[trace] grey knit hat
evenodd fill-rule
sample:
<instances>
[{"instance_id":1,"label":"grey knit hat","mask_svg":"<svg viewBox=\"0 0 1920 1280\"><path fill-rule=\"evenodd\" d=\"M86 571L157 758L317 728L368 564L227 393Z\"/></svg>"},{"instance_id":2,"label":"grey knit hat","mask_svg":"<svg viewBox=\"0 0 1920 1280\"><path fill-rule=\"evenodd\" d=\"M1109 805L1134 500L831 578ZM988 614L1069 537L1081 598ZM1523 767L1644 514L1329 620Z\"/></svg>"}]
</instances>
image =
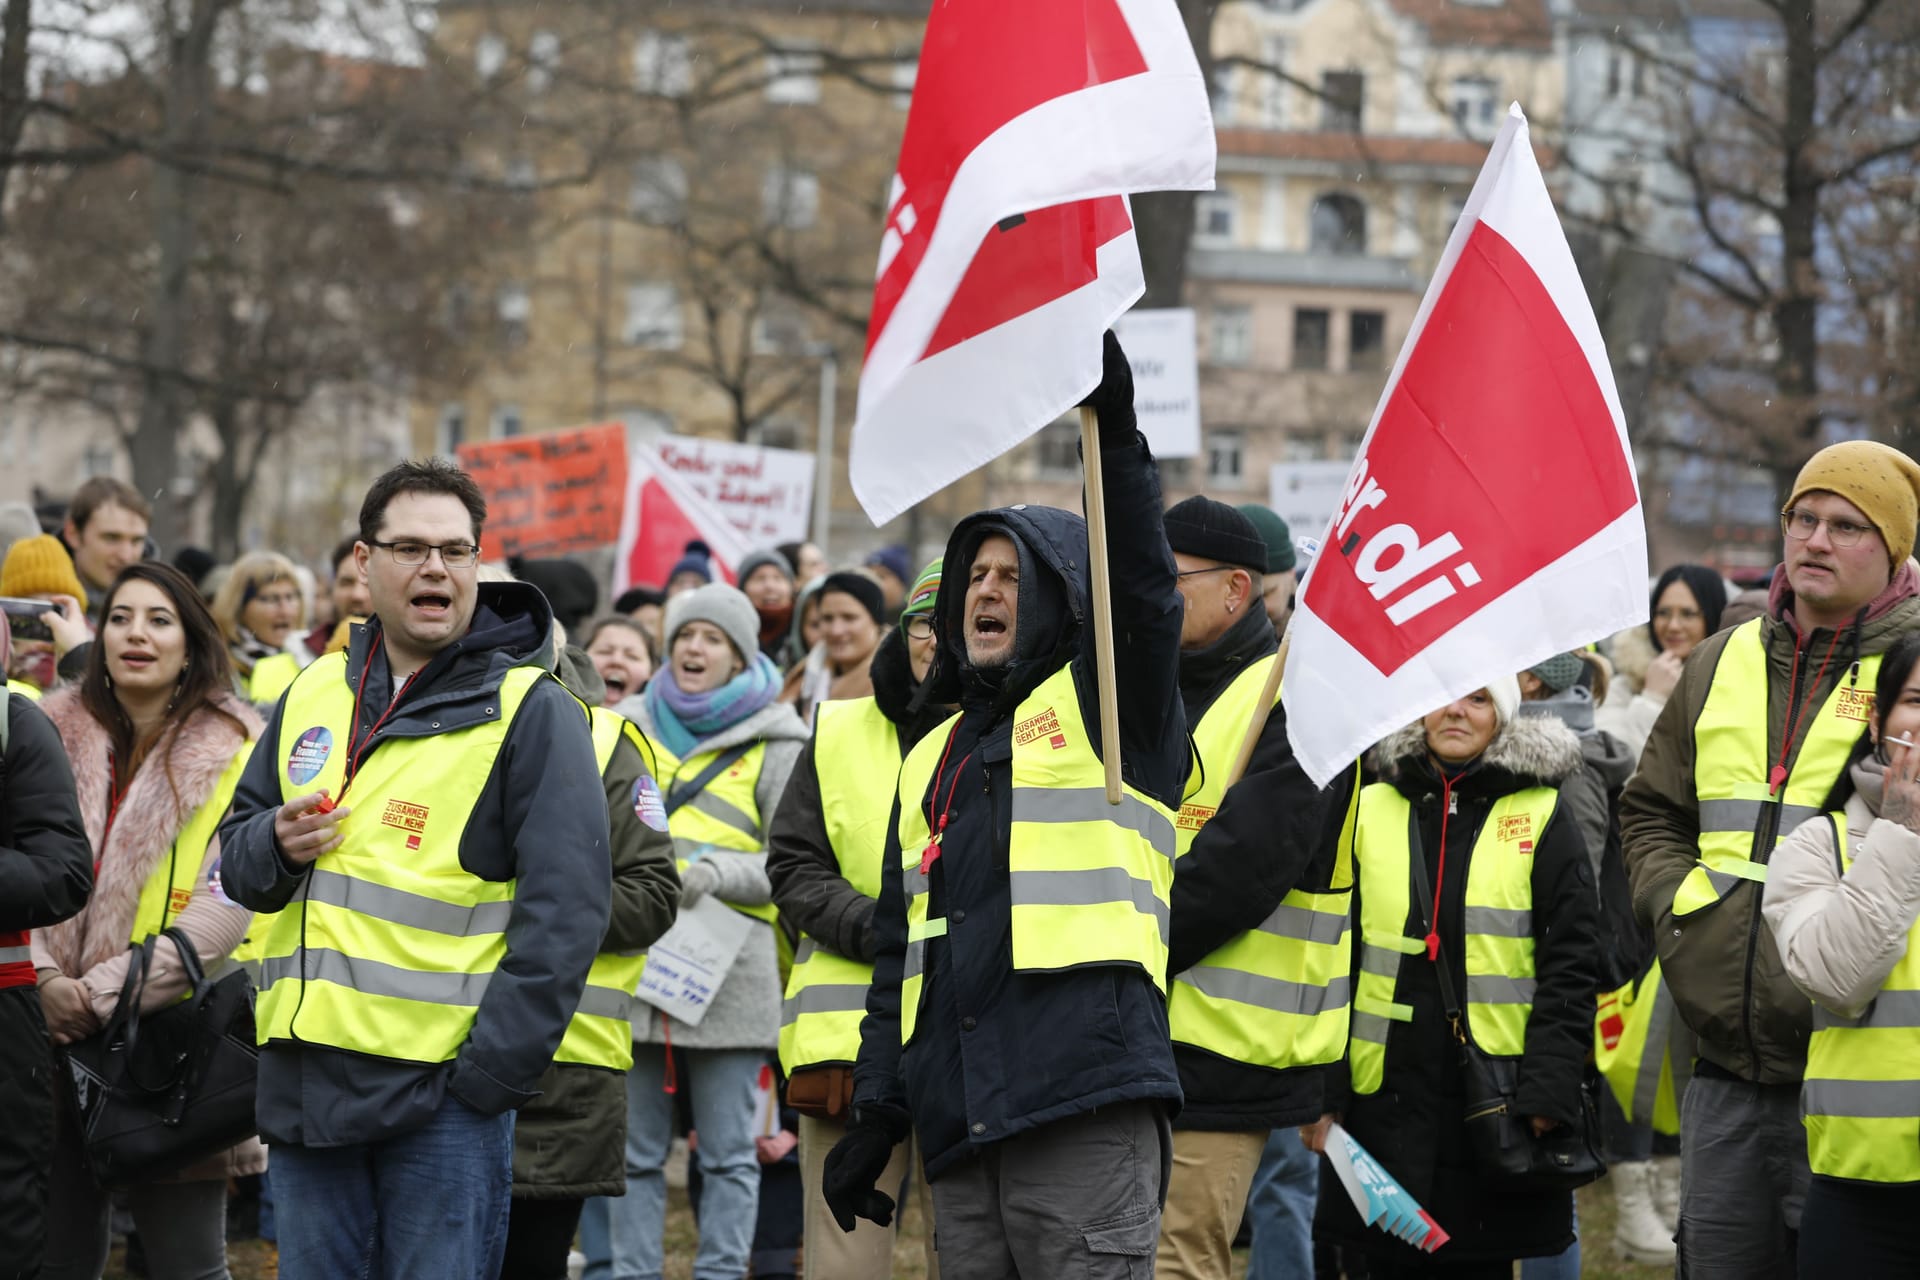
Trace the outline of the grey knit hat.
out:
<instances>
[{"instance_id":1,"label":"grey knit hat","mask_svg":"<svg viewBox=\"0 0 1920 1280\"><path fill-rule=\"evenodd\" d=\"M776 549L768 548L754 551L742 558L737 571L737 580L743 587L758 568L769 565L776 567L791 583L795 577L793 567L783 554Z\"/></svg>"},{"instance_id":2,"label":"grey knit hat","mask_svg":"<svg viewBox=\"0 0 1920 1280\"><path fill-rule=\"evenodd\" d=\"M737 588L723 583L711 583L673 597L667 604L664 632L666 652L671 652L675 638L680 630L693 621L710 622L725 634L743 663L750 663L759 650L760 619L750 600Z\"/></svg>"},{"instance_id":3,"label":"grey knit hat","mask_svg":"<svg viewBox=\"0 0 1920 1280\"><path fill-rule=\"evenodd\" d=\"M1583 673L1585 664L1576 653L1564 652L1548 658L1528 669L1530 673L1540 680L1553 693L1560 693L1575 684Z\"/></svg>"}]
</instances>

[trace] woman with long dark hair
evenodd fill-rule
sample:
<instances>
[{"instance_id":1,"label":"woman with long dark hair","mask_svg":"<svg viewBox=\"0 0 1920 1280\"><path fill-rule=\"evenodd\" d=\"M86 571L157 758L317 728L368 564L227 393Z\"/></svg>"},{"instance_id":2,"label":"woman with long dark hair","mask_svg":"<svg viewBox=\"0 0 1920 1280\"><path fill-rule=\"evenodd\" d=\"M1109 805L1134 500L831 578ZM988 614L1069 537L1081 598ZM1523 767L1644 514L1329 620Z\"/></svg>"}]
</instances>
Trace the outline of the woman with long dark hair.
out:
<instances>
[{"instance_id":1,"label":"woman with long dark hair","mask_svg":"<svg viewBox=\"0 0 1920 1280\"><path fill-rule=\"evenodd\" d=\"M71 759L83 821L96 864L96 888L86 908L72 919L34 934L32 948L49 1031L55 1045L73 1044L102 1030L117 1009L132 947L170 928L184 934L209 972L225 961L246 932L251 913L227 900L219 881L217 829L261 725L252 709L234 693L225 637L188 579L167 565L142 561L124 570L109 589L83 680L42 703ZM253 1139L163 1180L126 1189L154 1280L220 1280L225 1277L224 1204L226 1178L264 1170L264 1148ZM50 1182L45 1280L94 1280L104 1269L109 1244L108 1197L87 1176L79 1135L64 1118L57 1133ZM155 1010L179 998L186 988L185 965L172 937L158 940L140 1009Z\"/></svg>"}]
</instances>

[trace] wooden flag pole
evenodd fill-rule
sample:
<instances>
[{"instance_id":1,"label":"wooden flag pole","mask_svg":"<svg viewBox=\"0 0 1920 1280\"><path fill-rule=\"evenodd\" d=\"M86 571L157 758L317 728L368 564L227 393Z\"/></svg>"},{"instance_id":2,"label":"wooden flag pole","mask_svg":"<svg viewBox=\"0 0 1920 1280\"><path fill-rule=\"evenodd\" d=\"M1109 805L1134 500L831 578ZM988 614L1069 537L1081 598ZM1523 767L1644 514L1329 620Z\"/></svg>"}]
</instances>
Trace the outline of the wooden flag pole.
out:
<instances>
[{"instance_id":1,"label":"wooden flag pole","mask_svg":"<svg viewBox=\"0 0 1920 1280\"><path fill-rule=\"evenodd\" d=\"M1290 645L1290 619L1288 631L1283 635L1257 705L1227 778L1226 785L1229 788L1239 781L1248 766L1257 742L1263 731L1278 693ZM1256 598L1252 603L1253 607L1262 607Z\"/></svg>"},{"instance_id":2,"label":"wooden flag pole","mask_svg":"<svg viewBox=\"0 0 1920 1280\"><path fill-rule=\"evenodd\" d=\"M1110 576L1100 446L1096 413L1091 406L1081 406L1081 441L1085 478L1086 508L1100 726L1107 803L1117 806L1122 801L1121 756L1114 650Z\"/></svg>"}]
</instances>

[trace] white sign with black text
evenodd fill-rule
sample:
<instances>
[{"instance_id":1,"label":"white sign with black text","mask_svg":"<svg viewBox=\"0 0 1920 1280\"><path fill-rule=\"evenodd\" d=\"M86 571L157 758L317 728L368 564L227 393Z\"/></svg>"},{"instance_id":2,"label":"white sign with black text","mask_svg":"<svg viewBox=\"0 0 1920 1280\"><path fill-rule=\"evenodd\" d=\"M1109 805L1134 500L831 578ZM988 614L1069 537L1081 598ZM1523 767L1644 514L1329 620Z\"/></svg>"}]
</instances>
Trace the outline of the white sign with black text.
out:
<instances>
[{"instance_id":1,"label":"white sign with black text","mask_svg":"<svg viewBox=\"0 0 1920 1280\"><path fill-rule=\"evenodd\" d=\"M1137 420L1156 458L1182 458L1198 456L1201 443L1195 314L1189 307L1130 311L1115 322L1114 329L1132 365Z\"/></svg>"}]
</instances>

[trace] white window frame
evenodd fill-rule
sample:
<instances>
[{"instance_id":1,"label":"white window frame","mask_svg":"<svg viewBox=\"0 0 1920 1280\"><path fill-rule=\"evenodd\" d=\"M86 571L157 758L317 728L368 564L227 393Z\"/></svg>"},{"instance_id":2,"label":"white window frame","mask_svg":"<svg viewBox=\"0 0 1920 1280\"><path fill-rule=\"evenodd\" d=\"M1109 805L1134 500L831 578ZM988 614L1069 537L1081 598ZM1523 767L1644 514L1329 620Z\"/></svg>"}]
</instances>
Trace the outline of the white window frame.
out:
<instances>
[{"instance_id":1,"label":"white window frame","mask_svg":"<svg viewBox=\"0 0 1920 1280\"><path fill-rule=\"evenodd\" d=\"M1449 114L1457 129L1473 137L1490 137L1498 124L1497 103L1500 88L1491 78L1479 75L1462 75L1454 78L1449 85L1448 104Z\"/></svg>"},{"instance_id":2,"label":"white window frame","mask_svg":"<svg viewBox=\"0 0 1920 1280\"><path fill-rule=\"evenodd\" d=\"M491 439L507 439L526 434L526 424L523 412L518 404L502 403L495 406L490 415L489 427Z\"/></svg>"},{"instance_id":3,"label":"white window frame","mask_svg":"<svg viewBox=\"0 0 1920 1280\"><path fill-rule=\"evenodd\" d=\"M1241 212L1239 192L1231 188L1222 186L1213 191L1200 193L1196 200L1194 238L1197 244L1216 247L1238 244ZM1215 230L1215 214L1224 215L1224 230Z\"/></svg>"},{"instance_id":4,"label":"white window frame","mask_svg":"<svg viewBox=\"0 0 1920 1280\"><path fill-rule=\"evenodd\" d=\"M761 200L763 225L791 230L805 230L814 227L819 219L820 189L818 175L811 170L798 166L776 164L769 167L763 176Z\"/></svg>"},{"instance_id":5,"label":"white window frame","mask_svg":"<svg viewBox=\"0 0 1920 1280\"><path fill-rule=\"evenodd\" d=\"M822 89L821 82L824 60L818 47L801 41L770 51L765 57L766 84L763 95L768 103L780 105L814 105L820 101Z\"/></svg>"},{"instance_id":6,"label":"white window frame","mask_svg":"<svg viewBox=\"0 0 1920 1280\"><path fill-rule=\"evenodd\" d=\"M1211 428L1205 434L1204 444L1207 456L1207 482L1210 488L1238 489L1245 487L1247 433L1237 428Z\"/></svg>"},{"instance_id":7,"label":"white window frame","mask_svg":"<svg viewBox=\"0 0 1920 1280\"><path fill-rule=\"evenodd\" d=\"M510 346L524 346L529 339L532 301L531 292L525 284L517 281L510 281L500 285L496 292L495 311L503 342Z\"/></svg>"},{"instance_id":8,"label":"white window frame","mask_svg":"<svg viewBox=\"0 0 1920 1280\"><path fill-rule=\"evenodd\" d=\"M629 192L629 212L636 219L654 225L677 225L684 220L689 189L685 167L676 157L665 155L650 155L634 161Z\"/></svg>"},{"instance_id":9,"label":"white window frame","mask_svg":"<svg viewBox=\"0 0 1920 1280\"><path fill-rule=\"evenodd\" d=\"M912 93L917 82L918 60L918 58L895 62L891 67L890 78L893 90L891 98L892 104L897 110L905 111L910 108Z\"/></svg>"},{"instance_id":10,"label":"white window frame","mask_svg":"<svg viewBox=\"0 0 1920 1280\"><path fill-rule=\"evenodd\" d=\"M693 81L693 52L688 36L649 29L636 37L633 55L634 87L638 92L672 98L684 98L691 92Z\"/></svg>"},{"instance_id":11,"label":"white window frame","mask_svg":"<svg viewBox=\"0 0 1920 1280\"><path fill-rule=\"evenodd\" d=\"M1208 356L1211 363L1224 366L1243 367L1250 365L1253 359L1253 308L1245 303L1215 304L1208 312Z\"/></svg>"},{"instance_id":12,"label":"white window frame","mask_svg":"<svg viewBox=\"0 0 1920 1280\"><path fill-rule=\"evenodd\" d=\"M672 281L638 280L627 283L625 296L626 312L622 333L628 346L660 350L677 350L684 340L684 318L677 287Z\"/></svg>"},{"instance_id":13,"label":"white window frame","mask_svg":"<svg viewBox=\"0 0 1920 1280\"><path fill-rule=\"evenodd\" d=\"M503 71L508 60L509 50L506 39L498 33L486 32L481 35L474 45L474 62L476 74L482 81L491 81Z\"/></svg>"},{"instance_id":14,"label":"white window frame","mask_svg":"<svg viewBox=\"0 0 1920 1280\"><path fill-rule=\"evenodd\" d=\"M551 86L561 62L561 43L558 34L550 30L541 29L533 32L529 41L526 80L528 89L535 94L546 92Z\"/></svg>"}]
</instances>

